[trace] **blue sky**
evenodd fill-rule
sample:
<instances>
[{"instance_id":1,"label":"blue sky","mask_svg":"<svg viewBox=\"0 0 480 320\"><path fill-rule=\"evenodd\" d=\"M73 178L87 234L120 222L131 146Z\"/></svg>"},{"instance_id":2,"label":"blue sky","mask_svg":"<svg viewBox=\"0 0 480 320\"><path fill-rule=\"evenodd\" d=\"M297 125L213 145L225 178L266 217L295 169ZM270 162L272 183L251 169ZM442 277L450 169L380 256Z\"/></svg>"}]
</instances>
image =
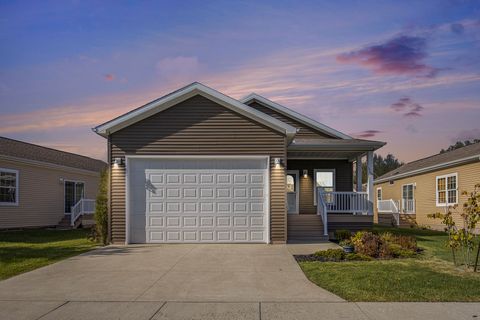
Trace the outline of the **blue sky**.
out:
<instances>
[{"instance_id":1,"label":"blue sky","mask_svg":"<svg viewBox=\"0 0 480 320\"><path fill-rule=\"evenodd\" d=\"M449 1L189 1L0 1L0 135L105 159L106 142L89 130L94 126L193 81L199 81L238 99L254 91L348 134L387 142L381 153L392 152L402 160L409 161L435 153L458 139L480 138L480 1Z\"/></svg>"}]
</instances>

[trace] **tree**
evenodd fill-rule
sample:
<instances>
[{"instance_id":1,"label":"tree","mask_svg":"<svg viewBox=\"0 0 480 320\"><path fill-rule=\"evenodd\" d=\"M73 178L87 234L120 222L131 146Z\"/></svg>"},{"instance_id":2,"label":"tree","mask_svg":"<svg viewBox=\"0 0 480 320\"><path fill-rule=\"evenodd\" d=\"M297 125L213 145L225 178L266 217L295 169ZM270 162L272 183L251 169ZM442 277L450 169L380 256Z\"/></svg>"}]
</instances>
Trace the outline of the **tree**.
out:
<instances>
[{"instance_id":1,"label":"tree","mask_svg":"<svg viewBox=\"0 0 480 320\"><path fill-rule=\"evenodd\" d=\"M108 244L108 172L105 168L100 175L100 179L98 193L96 199L95 216L94 214L96 224L95 227L96 234L95 236L96 240L101 242L104 246Z\"/></svg>"},{"instance_id":2,"label":"tree","mask_svg":"<svg viewBox=\"0 0 480 320\"><path fill-rule=\"evenodd\" d=\"M380 155L374 153L373 160L374 174L374 178L376 178L403 165L403 162L400 162L393 154L389 154L384 158ZM362 182L365 183L367 182L367 166L365 162L362 165Z\"/></svg>"},{"instance_id":3,"label":"tree","mask_svg":"<svg viewBox=\"0 0 480 320\"><path fill-rule=\"evenodd\" d=\"M440 154L450 151L454 150L467 146L477 143L480 143L480 139L474 139L472 140L458 141L454 144L449 146L445 151L445 149L441 149Z\"/></svg>"}]
</instances>

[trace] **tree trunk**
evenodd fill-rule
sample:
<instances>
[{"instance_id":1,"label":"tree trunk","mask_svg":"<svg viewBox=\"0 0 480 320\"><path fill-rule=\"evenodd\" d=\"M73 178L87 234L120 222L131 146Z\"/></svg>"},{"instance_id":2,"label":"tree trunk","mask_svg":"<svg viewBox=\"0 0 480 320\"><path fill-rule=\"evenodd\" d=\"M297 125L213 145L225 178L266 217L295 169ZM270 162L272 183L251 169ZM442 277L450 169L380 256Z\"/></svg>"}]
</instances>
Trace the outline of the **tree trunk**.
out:
<instances>
[{"instance_id":1,"label":"tree trunk","mask_svg":"<svg viewBox=\"0 0 480 320\"><path fill-rule=\"evenodd\" d=\"M474 267L474 272L478 271L477 270L479 260L480 250L480 242L479 240L477 251Z\"/></svg>"}]
</instances>

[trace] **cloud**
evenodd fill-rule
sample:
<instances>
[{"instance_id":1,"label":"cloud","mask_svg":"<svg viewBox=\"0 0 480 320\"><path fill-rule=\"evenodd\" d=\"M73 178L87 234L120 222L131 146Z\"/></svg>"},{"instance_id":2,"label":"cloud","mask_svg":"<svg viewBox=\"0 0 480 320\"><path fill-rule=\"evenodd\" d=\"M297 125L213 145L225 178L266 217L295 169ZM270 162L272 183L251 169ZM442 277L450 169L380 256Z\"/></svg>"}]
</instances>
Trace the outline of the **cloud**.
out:
<instances>
[{"instance_id":1,"label":"cloud","mask_svg":"<svg viewBox=\"0 0 480 320\"><path fill-rule=\"evenodd\" d=\"M113 81L115 78L116 77L112 74L105 74L104 77L105 80L108 81Z\"/></svg>"},{"instance_id":2,"label":"cloud","mask_svg":"<svg viewBox=\"0 0 480 320\"><path fill-rule=\"evenodd\" d=\"M365 47L361 49L340 54L336 57L338 62L345 63L357 63L371 69L377 74L407 75L432 77L436 75L439 70L424 63L424 60L427 56L426 48L427 40L425 37L400 35L380 44Z\"/></svg>"},{"instance_id":3,"label":"cloud","mask_svg":"<svg viewBox=\"0 0 480 320\"><path fill-rule=\"evenodd\" d=\"M373 137L382 132L383 131L375 130L366 130L356 133L352 133L351 135L357 138L369 138Z\"/></svg>"},{"instance_id":4,"label":"cloud","mask_svg":"<svg viewBox=\"0 0 480 320\"><path fill-rule=\"evenodd\" d=\"M462 23L454 23L450 25L450 29L453 33L458 34L463 34L465 30L465 28Z\"/></svg>"},{"instance_id":5,"label":"cloud","mask_svg":"<svg viewBox=\"0 0 480 320\"><path fill-rule=\"evenodd\" d=\"M397 102L393 103L390 107L396 112L403 112L403 117L413 118L422 116L421 112L424 110L424 107L419 104L415 102L409 97L401 97Z\"/></svg>"}]
</instances>

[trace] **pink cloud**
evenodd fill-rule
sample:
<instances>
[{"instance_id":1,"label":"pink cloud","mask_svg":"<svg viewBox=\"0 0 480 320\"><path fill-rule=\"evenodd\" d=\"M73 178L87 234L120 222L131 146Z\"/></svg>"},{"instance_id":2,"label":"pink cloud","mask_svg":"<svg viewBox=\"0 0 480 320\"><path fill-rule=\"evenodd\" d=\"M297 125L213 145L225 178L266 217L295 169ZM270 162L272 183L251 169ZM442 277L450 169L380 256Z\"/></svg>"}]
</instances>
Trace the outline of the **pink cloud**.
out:
<instances>
[{"instance_id":1,"label":"pink cloud","mask_svg":"<svg viewBox=\"0 0 480 320\"><path fill-rule=\"evenodd\" d=\"M358 50L340 54L336 56L338 62L345 63L357 63L371 69L378 74L412 75L417 76L425 76L432 77L436 75L438 69L427 65L422 61L427 57L426 48L427 39L420 37L403 35L391 39L381 44L368 46Z\"/></svg>"},{"instance_id":2,"label":"pink cloud","mask_svg":"<svg viewBox=\"0 0 480 320\"><path fill-rule=\"evenodd\" d=\"M104 77L105 80L108 81L113 81L115 78L116 77L112 74L105 74Z\"/></svg>"},{"instance_id":3,"label":"pink cloud","mask_svg":"<svg viewBox=\"0 0 480 320\"><path fill-rule=\"evenodd\" d=\"M425 108L419 104L414 102L410 97L401 97L397 102L393 103L390 107L396 112L405 112L403 115L406 117L418 117L422 116L421 111Z\"/></svg>"}]
</instances>

